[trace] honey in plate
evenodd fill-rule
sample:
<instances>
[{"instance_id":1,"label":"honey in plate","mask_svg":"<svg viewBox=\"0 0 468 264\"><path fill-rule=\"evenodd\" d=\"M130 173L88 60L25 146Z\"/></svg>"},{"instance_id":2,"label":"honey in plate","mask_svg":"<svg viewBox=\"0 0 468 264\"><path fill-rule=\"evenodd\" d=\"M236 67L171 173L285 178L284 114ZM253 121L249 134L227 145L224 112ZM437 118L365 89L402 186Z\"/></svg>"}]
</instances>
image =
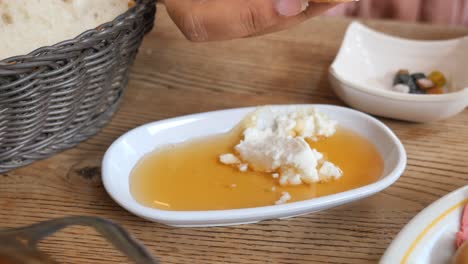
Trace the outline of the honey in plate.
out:
<instances>
[{"instance_id":1,"label":"honey in plate","mask_svg":"<svg viewBox=\"0 0 468 264\"><path fill-rule=\"evenodd\" d=\"M351 130L340 127L332 137L322 139L317 142L309 141L310 146L324 154L327 160L331 161L342 169L343 175L340 179L326 183L308 184L297 186L280 186L277 179L273 179L272 174L248 171L242 172L235 168L221 164L218 159L221 154L233 152L233 147L241 140L241 131L236 129L229 133L200 138L177 144L162 147L147 155L139 161L133 170L130 179L130 190L134 198L140 203L149 207L165 210L190 211L235 209L256 207L273 205L282 196L282 192L288 192L292 198L289 202L300 201L346 191L370 184L378 180L383 172L384 162L374 145L367 140Z\"/></svg>"}]
</instances>

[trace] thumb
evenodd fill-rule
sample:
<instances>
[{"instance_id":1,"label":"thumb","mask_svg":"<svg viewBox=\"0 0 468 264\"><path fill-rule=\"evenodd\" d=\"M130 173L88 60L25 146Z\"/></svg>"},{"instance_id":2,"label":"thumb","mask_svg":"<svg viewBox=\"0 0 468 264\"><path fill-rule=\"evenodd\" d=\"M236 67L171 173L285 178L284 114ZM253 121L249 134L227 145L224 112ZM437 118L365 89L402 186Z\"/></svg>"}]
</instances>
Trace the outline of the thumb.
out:
<instances>
[{"instance_id":1,"label":"thumb","mask_svg":"<svg viewBox=\"0 0 468 264\"><path fill-rule=\"evenodd\" d=\"M307 6L307 0L163 0L169 14L174 21L186 37L192 41L202 41L223 40L250 36L258 34L285 22L290 18L300 14Z\"/></svg>"}]
</instances>

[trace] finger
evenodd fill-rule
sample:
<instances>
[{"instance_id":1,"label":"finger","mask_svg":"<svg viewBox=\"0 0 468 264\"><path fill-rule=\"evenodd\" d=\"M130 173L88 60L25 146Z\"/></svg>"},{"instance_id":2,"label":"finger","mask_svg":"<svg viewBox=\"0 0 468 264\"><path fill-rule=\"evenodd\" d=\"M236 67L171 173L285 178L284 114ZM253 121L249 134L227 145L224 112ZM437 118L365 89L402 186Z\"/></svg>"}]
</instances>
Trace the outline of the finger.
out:
<instances>
[{"instance_id":1,"label":"finger","mask_svg":"<svg viewBox=\"0 0 468 264\"><path fill-rule=\"evenodd\" d=\"M276 3L286 1L290 5L284 5L280 8L287 13L291 13L296 7L300 13L302 6L302 0L200 0L163 0L166 6L169 14L174 21L189 40L196 41L224 40L254 35L275 25L287 18L277 11ZM299 2L299 6L295 5Z\"/></svg>"},{"instance_id":2,"label":"finger","mask_svg":"<svg viewBox=\"0 0 468 264\"><path fill-rule=\"evenodd\" d=\"M333 3L335 4L317 3L310 3L306 10L298 15L291 17L286 18L280 23L268 28L263 31L257 34L260 35L267 34L284 30L299 24L311 18L319 15L334 7L339 4Z\"/></svg>"}]
</instances>

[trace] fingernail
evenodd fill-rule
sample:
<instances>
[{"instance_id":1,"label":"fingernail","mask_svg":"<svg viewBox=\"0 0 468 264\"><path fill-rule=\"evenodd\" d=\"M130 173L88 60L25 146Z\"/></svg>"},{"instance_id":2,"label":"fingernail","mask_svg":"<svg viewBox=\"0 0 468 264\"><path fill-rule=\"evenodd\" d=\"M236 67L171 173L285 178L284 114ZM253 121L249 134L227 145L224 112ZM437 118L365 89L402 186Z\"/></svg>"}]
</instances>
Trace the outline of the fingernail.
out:
<instances>
[{"instance_id":1,"label":"fingernail","mask_svg":"<svg viewBox=\"0 0 468 264\"><path fill-rule=\"evenodd\" d=\"M280 15L287 16L294 16L300 13L306 9L308 4L308 1L298 0L276 0L276 7L277 11Z\"/></svg>"}]
</instances>

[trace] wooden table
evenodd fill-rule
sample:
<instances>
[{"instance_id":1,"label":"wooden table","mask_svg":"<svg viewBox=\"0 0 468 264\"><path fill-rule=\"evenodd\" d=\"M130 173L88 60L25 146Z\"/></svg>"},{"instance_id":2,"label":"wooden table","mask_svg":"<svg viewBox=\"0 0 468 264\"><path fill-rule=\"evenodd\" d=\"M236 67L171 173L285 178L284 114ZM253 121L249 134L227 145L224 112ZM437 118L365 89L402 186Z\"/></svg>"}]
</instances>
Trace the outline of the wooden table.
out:
<instances>
[{"instance_id":1,"label":"wooden table","mask_svg":"<svg viewBox=\"0 0 468 264\"><path fill-rule=\"evenodd\" d=\"M52 218L73 215L94 215L109 218L121 224L139 239L164 263L375 263L402 227L422 209L443 195L468 183L468 111L448 120L429 124L416 124L382 119L402 140L408 153L408 165L404 174L397 183L375 196L334 209L281 221L266 221L258 224L217 228L174 228L146 221L130 214L109 198L102 185L100 174L100 162L107 147L119 136L130 129L148 122L191 113L220 109L276 103L312 103L343 104L333 93L327 80L327 70L337 51L350 19L322 18L310 21L290 31L258 38L206 44L195 44L186 42L161 8L155 31L148 35L131 74L131 81L120 109L110 124L99 134L75 148L35 164L0 175L0 227L17 227ZM41 247L61 261L69 263L121 263L127 261L94 232L84 228L70 228L43 243ZM389 33L420 39L442 39L468 34L468 29L416 25L379 21L366 21L370 26Z\"/></svg>"}]
</instances>

